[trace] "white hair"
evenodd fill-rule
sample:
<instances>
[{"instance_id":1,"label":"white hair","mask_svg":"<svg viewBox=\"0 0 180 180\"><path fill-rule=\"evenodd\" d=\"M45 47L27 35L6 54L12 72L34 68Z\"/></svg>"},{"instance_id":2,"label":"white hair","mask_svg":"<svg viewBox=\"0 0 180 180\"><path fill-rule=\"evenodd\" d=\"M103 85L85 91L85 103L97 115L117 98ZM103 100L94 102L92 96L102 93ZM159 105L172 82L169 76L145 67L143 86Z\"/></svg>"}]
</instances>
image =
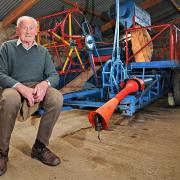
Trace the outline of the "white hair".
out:
<instances>
[{"instance_id":1,"label":"white hair","mask_svg":"<svg viewBox=\"0 0 180 180\"><path fill-rule=\"evenodd\" d=\"M36 27L38 26L38 24L35 18L28 16L22 16L17 19L17 24L16 22L17 26L18 27L19 27L21 23L25 20L32 20Z\"/></svg>"}]
</instances>

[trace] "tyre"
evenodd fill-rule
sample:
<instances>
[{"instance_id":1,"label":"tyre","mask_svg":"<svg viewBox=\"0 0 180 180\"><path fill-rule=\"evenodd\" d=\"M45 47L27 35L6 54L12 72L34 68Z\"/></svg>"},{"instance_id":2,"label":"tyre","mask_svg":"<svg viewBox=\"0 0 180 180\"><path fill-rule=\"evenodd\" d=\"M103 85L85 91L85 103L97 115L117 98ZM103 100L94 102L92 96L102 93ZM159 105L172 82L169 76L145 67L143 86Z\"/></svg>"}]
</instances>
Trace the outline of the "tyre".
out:
<instances>
[{"instance_id":1,"label":"tyre","mask_svg":"<svg viewBox=\"0 0 180 180\"><path fill-rule=\"evenodd\" d=\"M174 70L173 75L173 92L174 100L176 105L180 105L180 69L178 70Z\"/></svg>"}]
</instances>

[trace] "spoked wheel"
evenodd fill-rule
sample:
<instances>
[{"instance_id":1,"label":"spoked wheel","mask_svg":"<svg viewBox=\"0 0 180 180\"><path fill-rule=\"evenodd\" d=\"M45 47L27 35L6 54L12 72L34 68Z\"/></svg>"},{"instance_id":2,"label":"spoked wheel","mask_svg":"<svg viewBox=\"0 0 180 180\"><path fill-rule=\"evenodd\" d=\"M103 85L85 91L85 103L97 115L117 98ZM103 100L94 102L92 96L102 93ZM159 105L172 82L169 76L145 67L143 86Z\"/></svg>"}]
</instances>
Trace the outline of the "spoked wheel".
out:
<instances>
[{"instance_id":1,"label":"spoked wheel","mask_svg":"<svg viewBox=\"0 0 180 180\"><path fill-rule=\"evenodd\" d=\"M56 65L61 68L58 72L61 74L66 74L70 72L80 72L85 70L85 66L87 62L82 58L85 57L86 52L85 45L85 39L83 34L83 30L81 25L85 20L85 18L82 13L78 8L73 8L61 12L44 17L42 17L38 19L39 25L38 42L43 45L47 48L53 53L53 56L60 62ZM43 39L46 42L42 43Z\"/></svg>"}]
</instances>

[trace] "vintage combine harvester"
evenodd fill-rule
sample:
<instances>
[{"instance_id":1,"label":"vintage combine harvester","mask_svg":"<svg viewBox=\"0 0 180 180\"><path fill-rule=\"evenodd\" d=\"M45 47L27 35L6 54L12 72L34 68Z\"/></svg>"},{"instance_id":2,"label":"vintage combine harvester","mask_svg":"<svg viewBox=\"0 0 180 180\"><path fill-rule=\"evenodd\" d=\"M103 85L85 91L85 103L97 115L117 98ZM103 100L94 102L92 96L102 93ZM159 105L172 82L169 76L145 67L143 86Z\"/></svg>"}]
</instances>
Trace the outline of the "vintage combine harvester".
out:
<instances>
[{"instance_id":1,"label":"vintage combine harvester","mask_svg":"<svg viewBox=\"0 0 180 180\"><path fill-rule=\"evenodd\" d=\"M100 73L98 73L98 84L96 85L93 80L94 76L89 79L86 83L95 85L90 88L84 88L83 90L64 94L64 107L79 108L99 108L90 112L88 117L90 122L98 131L108 128L108 124L111 116L115 110L122 112L124 115L131 116L138 110L142 108L146 105L160 97L164 94L173 93L175 104L180 105L180 61L179 56L180 42L179 29L175 26L171 24L167 24L152 26L150 16L148 13L139 7L132 1L126 1L122 3L116 0L116 22L112 58L107 61L103 66ZM88 43L95 43L90 35ZM122 25L124 29L119 30Z\"/></svg>"},{"instance_id":2,"label":"vintage combine harvester","mask_svg":"<svg viewBox=\"0 0 180 180\"><path fill-rule=\"evenodd\" d=\"M38 23L39 25L39 29L37 38L37 42L42 45L46 47L50 52L52 55L55 65L61 67L58 71L60 75L66 74L72 72L82 72L84 69L85 64L84 63L81 56L81 52L83 48L84 37L83 34L82 28L79 21L84 21L85 17L84 17L82 12L77 8L79 7L75 7L71 9L69 9L45 16L37 18ZM77 57L76 61L75 62L73 56ZM78 35L77 33L78 30Z\"/></svg>"},{"instance_id":3,"label":"vintage combine harvester","mask_svg":"<svg viewBox=\"0 0 180 180\"><path fill-rule=\"evenodd\" d=\"M52 55L52 59L60 76L60 81L58 89L64 86L78 75L91 67L95 75L96 74L95 67L95 61L101 61L99 57L94 58L94 53L98 56L98 52L95 46L92 43L92 36L88 36L92 33L92 29L86 18L79 8L77 3L74 8L64 10L56 13L41 17L37 18L38 24L38 31L37 42L42 45L46 47ZM94 49L91 49L92 44ZM85 43L88 41L90 43ZM107 61L107 57L106 58Z\"/></svg>"}]
</instances>

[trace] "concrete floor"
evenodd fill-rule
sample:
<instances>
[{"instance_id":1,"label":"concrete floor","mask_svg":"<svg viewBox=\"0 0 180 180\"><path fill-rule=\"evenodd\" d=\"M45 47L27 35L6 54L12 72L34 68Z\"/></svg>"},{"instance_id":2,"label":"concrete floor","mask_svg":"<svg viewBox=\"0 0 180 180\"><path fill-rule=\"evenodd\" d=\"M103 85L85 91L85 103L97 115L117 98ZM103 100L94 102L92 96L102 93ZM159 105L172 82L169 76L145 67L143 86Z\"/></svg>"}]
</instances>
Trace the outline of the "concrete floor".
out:
<instances>
[{"instance_id":1,"label":"concrete floor","mask_svg":"<svg viewBox=\"0 0 180 180\"><path fill-rule=\"evenodd\" d=\"M62 164L57 167L49 167L42 164L36 160L30 159L31 147L34 141L37 130L37 126L31 126L29 120L23 123L17 122L15 129L12 135L7 173L3 176L0 179L5 180L86 180L160 180L180 180L180 107L175 107L171 108L167 106L166 97L148 106L143 110L139 111L136 115L131 118L126 118L116 112L111 119L111 128L107 131L101 131L102 142L97 139L97 133L91 128L87 120L87 115L88 111L75 110L62 113L51 138L50 149L62 158Z\"/></svg>"}]
</instances>

